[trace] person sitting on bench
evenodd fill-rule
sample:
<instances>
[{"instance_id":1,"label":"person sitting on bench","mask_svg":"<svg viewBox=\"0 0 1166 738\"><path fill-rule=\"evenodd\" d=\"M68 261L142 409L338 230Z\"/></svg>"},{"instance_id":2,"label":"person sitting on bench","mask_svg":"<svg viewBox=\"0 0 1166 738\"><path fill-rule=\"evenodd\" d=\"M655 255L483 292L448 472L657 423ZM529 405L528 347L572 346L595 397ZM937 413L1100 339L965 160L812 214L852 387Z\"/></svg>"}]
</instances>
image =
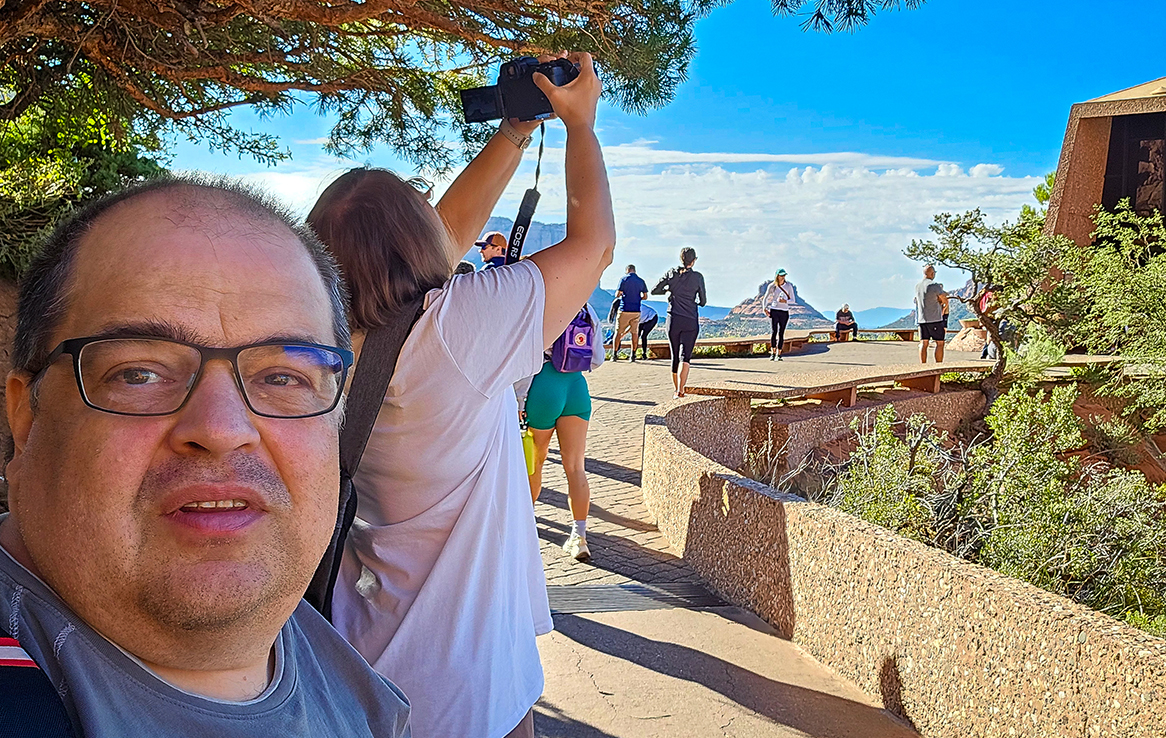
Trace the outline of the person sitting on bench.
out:
<instances>
[{"instance_id":1,"label":"person sitting on bench","mask_svg":"<svg viewBox=\"0 0 1166 738\"><path fill-rule=\"evenodd\" d=\"M840 341L847 340L842 337L848 332L853 331L853 339L858 341L858 334L859 328L850 309L848 304L844 304L841 309L837 311L835 319L836 320L835 333L836 340Z\"/></svg>"}]
</instances>

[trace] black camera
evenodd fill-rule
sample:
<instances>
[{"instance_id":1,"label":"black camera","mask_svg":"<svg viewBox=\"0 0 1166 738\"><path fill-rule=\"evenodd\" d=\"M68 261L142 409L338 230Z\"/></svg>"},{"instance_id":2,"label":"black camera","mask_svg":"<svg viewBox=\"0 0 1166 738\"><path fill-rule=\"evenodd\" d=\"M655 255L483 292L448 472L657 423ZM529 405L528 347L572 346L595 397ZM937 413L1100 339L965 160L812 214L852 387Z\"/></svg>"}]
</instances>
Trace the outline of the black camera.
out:
<instances>
[{"instance_id":1,"label":"black camera","mask_svg":"<svg viewBox=\"0 0 1166 738\"><path fill-rule=\"evenodd\" d=\"M563 58L540 64L534 57L519 57L501 66L497 85L467 89L460 92L465 122L482 122L504 118L510 118L526 121L545 119L553 114L553 109L548 99L533 81L533 74L540 71L556 86L563 86L577 77L579 73L578 66Z\"/></svg>"}]
</instances>

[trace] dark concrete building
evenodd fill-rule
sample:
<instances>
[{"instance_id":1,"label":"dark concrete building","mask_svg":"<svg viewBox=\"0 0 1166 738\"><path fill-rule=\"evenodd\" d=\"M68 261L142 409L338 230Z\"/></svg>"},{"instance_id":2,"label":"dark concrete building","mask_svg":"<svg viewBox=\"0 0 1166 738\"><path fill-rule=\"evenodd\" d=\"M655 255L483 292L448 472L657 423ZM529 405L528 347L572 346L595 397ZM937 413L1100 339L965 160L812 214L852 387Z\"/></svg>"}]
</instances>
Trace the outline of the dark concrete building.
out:
<instances>
[{"instance_id":1,"label":"dark concrete building","mask_svg":"<svg viewBox=\"0 0 1166 738\"><path fill-rule=\"evenodd\" d=\"M1145 214L1153 211L1166 212L1166 81L1165 77L1072 106L1062 149L1046 223L1047 232L1065 235L1079 243L1088 241L1093 227L1091 216L1096 204L1112 210L1120 200L1128 198L1136 211Z\"/></svg>"}]
</instances>

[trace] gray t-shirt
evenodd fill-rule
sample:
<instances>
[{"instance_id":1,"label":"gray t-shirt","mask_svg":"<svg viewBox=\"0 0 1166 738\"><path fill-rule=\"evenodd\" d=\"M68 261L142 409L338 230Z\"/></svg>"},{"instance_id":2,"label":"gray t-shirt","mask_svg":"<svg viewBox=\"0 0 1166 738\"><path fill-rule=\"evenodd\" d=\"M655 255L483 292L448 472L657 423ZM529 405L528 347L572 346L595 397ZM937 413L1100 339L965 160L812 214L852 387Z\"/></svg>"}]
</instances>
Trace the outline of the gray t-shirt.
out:
<instances>
[{"instance_id":1,"label":"gray t-shirt","mask_svg":"<svg viewBox=\"0 0 1166 738\"><path fill-rule=\"evenodd\" d=\"M271 736L371 736L397 738L409 736L409 707L403 694L386 679L375 673L311 606L302 601L277 638L275 676L269 688L253 701L234 703L196 696L169 685L83 622L47 586L0 548L0 622L52 681L61 696L78 737L153 738L203 736L222 738L267 738Z\"/></svg>"},{"instance_id":2,"label":"gray t-shirt","mask_svg":"<svg viewBox=\"0 0 1166 738\"><path fill-rule=\"evenodd\" d=\"M938 296L944 292L943 285L932 280L925 278L915 286L915 299L917 320L918 324L941 322L943 318L942 306Z\"/></svg>"}]
</instances>

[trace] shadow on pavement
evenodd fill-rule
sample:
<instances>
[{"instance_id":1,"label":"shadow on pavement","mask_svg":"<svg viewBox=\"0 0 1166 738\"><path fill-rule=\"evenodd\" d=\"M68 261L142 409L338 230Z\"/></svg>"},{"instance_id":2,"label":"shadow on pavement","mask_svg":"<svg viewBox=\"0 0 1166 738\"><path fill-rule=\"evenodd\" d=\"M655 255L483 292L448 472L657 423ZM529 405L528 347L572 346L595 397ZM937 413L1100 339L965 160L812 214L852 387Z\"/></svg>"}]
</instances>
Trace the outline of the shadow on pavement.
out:
<instances>
[{"instance_id":1,"label":"shadow on pavement","mask_svg":"<svg viewBox=\"0 0 1166 738\"><path fill-rule=\"evenodd\" d=\"M613 735L568 717L556 708L541 701L536 704L534 720L535 735L541 738L616 738Z\"/></svg>"},{"instance_id":2,"label":"shadow on pavement","mask_svg":"<svg viewBox=\"0 0 1166 738\"><path fill-rule=\"evenodd\" d=\"M585 460L585 472L617 481L624 482L639 487L641 483L641 474L639 470L587 456ZM561 464L561 454L558 449L550 448L546 461Z\"/></svg>"},{"instance_id":3,"label":"shadow on pavement","mask_svg":"<svg viewBox=\"0 0 1166 738\"><path fill-rule=\"evenodd\" d=\"M836 738L859 735L875 738L907 738L918 734L896 721L887 711L840 697L770 679L733 663L685 646L651 639L575 615L554 614L555 627L560 634L587 648L613 656L664 675L698 684L781 725L796 729L816 738Z\"/></svg>"},{"instance_id":4,"label":"shadow on pavement","mask_svg":"<svg viewBox=\"0 0 1166 738\"><path fill-rule=\"evenodd\" d=\"M592 555L588 561L577 564L615 573L640 582L650 583L700 580L683 559L672 554L645 547L623 537L605 534L589 529L586 536ZM536 525L539 537L556 546L560 546L566 541L570 529L569 525L536 515ZM552 491L544 488L543 494ZM561 505L567 507L565 501Z\"/></svg>"},{"instance_id":5,"label":"shadow on pavement","mask_svg":"<svg viewBox=\"0 0 1166 738\"><path fill-rule=\"evenodd\" d=\"M591 510L588 514L588 518L596 518L612 524L610 525L618 526L632 530L660 530L650 523L611 512L595 504L595 500L591 500ZM569 509L567 502L567 495L550 487L542 487L542 492L539 493L539 501L544 502L548 505L562 509Z\"/></svg>"},{"instance_id":6,"label":"shadow on pavement","mask_svg":"<svg viewBox=\"0 0 1166 738\"><path fill-rule=\"evenodd\" d=\"M611 402L616 403L636 405L647 406L654 406L660 404L654 401L638 400L610 397L605 397L597 395L592 395L591 398L594 401Z\"/></svg>"}]
</instances>

